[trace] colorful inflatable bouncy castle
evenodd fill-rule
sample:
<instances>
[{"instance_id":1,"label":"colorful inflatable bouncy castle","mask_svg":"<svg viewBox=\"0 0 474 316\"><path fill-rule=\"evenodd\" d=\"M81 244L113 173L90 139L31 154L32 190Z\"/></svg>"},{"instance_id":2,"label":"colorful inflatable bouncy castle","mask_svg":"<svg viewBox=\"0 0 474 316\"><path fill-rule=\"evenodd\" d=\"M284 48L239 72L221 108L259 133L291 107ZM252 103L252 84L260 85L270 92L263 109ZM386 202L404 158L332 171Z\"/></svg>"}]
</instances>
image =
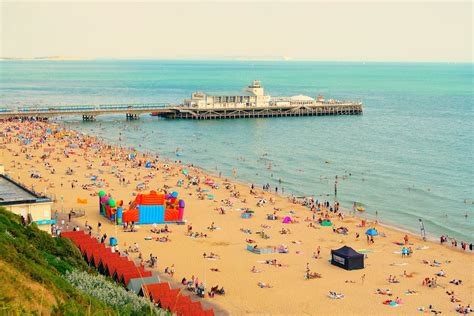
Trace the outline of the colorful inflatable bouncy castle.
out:
<instances>
[{"instance_id":1,"label":"colorful inflatable bouncy castle","mask_svg":"<svg viewBox=\"0 0 474 316\"><path fill-rule=\"evenodd\" d=\"M123 201L117 202L109 196L103 191L99 191L99 200L100 214L119 225L129 222L133 222L137 224L153 224L172 223L183 222L185 202L178 199L178 192L173 192L170 194L158 193L155 191L151 191L147 194L142 193L138 194L127 210L123 210Z\"/></svg>"},{"instance_id":2,"label":"colorful inflatable bouncy castle","mask_svg":"<svg viewBox=\"0 0 474 316\"><path fill-rule=\"evenodd\" d=\"M119 225L123 224L122 223L122 217L121 219L123 201L119 201L118 203L104 192L105 191L100 191L98 195L99 195L99 204L100 214L104 216L110 220L115 222Z\"/></svg>"},{"instance_id":3,"label":"colorful inflatable bouncy castle","mask_svg":"<svg viewBox=\"0 0 474 316\"><path fill-rule=\"evenodd\" d=\"M130 222L141 224L151 224L174 223L181 222L183 221L185 204L183 200L178 200L178 193L174 192L170 194L158 193L155 191L151 191L147 194L142 193L137 195L134 201L130 206L128 210L121 212L121 219L123 223Z\"/></svg>"}]
</instances>

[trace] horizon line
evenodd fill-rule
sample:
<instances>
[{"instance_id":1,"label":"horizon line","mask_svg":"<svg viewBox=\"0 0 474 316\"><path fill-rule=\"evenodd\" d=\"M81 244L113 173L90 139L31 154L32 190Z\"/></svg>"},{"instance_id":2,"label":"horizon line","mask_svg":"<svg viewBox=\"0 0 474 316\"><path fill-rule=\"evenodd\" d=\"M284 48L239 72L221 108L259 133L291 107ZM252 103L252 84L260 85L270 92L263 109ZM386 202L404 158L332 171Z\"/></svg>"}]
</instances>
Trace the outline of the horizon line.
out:
<instances>
[{"instance_id":1,"label":"horizon line","mask_svg":"<svg viewBox=\"0 0 474 316\"><path fill-rule=\"evenodd\" d=\"M152 57L88 57L66 56L36 56L34 57L0 57L0 61L84 61L113 60L120 60L127 61L138 60L173 61L238 61L245 62L260 61L283 62L308 62L349 63L438 63L461 64L474 64L473 60L464 61L422 60L370 60L354 59L342 60L320 59L303 58L281 57L229 57L231 56L223 57Z\"/></svg>"}]
</instances>

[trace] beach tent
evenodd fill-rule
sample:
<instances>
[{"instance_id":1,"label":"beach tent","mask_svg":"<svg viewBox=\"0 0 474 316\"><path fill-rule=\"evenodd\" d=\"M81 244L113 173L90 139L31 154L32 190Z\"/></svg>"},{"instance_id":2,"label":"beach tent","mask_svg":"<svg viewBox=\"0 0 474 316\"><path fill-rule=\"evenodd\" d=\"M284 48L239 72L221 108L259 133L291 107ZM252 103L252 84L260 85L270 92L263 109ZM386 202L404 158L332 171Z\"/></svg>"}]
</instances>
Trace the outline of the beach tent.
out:
<instances>
[{"instance_id":1,"label":"beach tent","mask_svg":"<svg viewBox=\"0 0 474 316\"><path fill-rule=\"evenodd\" d=\"M331 250L331 264L338 266L347 270L362 269L364 268L364 255L357 252L350 247L345 246L341 248L336 250Z\"/></svg>"},{"instance_id":2,"label":"beach tent","mask_svg":"<svg viewBox=\"0 0 474 316\"><path fill-rule=\"evenodd\" d=\"M282 223L288 224L286 223L292 223L291 217L287 216L283 219Z\"/></svg>"},{"instance_id":3,"label":"beach tent","mask_svg":"<svg viewBox=\"0 0 474 316\"><path fill-rule=\"evenodd\" d=\"M319 224L322 226L332 226L332 222L328 220L324 220Z\"/></svg>"},{"instance_id":4,"label":"beach tent","mask_svg":"<svg viewBox=\"0 0 474 316\"><path fill-rule=\"evenodd\" d=\"M158 276L153 276L140 278L136 278L130 279L130 280L127 286L127 290L135 292L138 295L141 289L143 284L151 284L160 283Z\"/></svg>"},{"instance_id":5,"label":"beach tent","mask_svg":"<svg viewBox=\"0 0 474 316\"><path fill-rule=\"evenodd\" d=\"M366 231L366 235L371 236L376 236L378 235L378 231L376 229L372 228L371 228Z\"/></svg>"}]
</instances>

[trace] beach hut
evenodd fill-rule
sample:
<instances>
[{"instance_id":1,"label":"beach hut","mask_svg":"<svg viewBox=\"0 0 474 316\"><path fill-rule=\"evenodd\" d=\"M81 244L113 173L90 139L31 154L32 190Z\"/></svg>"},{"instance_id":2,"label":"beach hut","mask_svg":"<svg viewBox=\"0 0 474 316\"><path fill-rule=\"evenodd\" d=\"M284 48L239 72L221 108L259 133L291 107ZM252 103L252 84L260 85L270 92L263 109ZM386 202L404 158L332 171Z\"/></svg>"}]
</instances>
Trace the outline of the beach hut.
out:
<instances>
[{"instance_id":1,"label":"beach hut","mask_svg":"<svg viewBox=\"0 0 474 316\"><path fill-rule=\"evenodd\" d=\"M127 289L134 292L138 295L141 289L143 284L151 284L160 283L158 276L154 275L154 276L139 278L133 278L128 282Z\"/></svg>"},{"instance_id":2,"label":"beach hut","mask_svg":"<svg viewBox=\"0 0 474 316\"><path fill-rule=\"evenodd\" d=\"M343 268L347 270L362 269L364 268L364 255L355 251L355 250L350 247L345 246L341 248L336 250L331 250L331 264Z\"/></svg>"}]
</instances>

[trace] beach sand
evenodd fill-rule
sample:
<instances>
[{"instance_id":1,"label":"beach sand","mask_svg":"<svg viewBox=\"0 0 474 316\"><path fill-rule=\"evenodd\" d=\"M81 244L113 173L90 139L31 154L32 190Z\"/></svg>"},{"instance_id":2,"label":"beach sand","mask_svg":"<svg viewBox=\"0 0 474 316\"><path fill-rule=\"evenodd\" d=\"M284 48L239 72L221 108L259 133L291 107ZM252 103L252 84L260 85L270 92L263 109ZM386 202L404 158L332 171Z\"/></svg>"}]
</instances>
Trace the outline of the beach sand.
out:
<instances>
[{"instance_id":1,"label":"beach sand","mask_svg":"<svg viewBox=\"0 0 474 316\"><path fill-rule=\"evenodd\" d=\"M453 315L457 304L465 306L473 302L473 254L424 240L409 234L409 241L414 253L408 258L401 258L401 247L393 242L402 242L406 233L378 225L375 227L387 237L375 236L375 244L368 244L364 232L375 224L359 227L361 219L346 214L344 221L333 215L334 227L345 226L349 229L348 235L335 234L330 227L323 227L316 223L313 229L304 219L313 215L307 208L291 202L287 197L274 195L257 189L258 195L251 195L249 186L232 180L230 186L240 193L240 198L231 198L230 191L223 186L225 180L207 174L200 169L161 160L154 165L159 169L131 168L132 162L124 159L130 151L100 143L97 139L69 131L54 135L45 132L56 127L48 123L1 122L1 132L11 129L0 140L2 144L0 158L8 175L39 192L55 196L54 209L66 213L71 209L83 209L86 216L75 219L82 225L87 221L96 235L98 221L102 223L101 233L116 237L121 250L137 242L145 259L151 253L158 258L158 269L162 274L165 267L175 266L174 280L180 282L183 277L190 278L192 274L205 282L207 289L215 285L224 286L226 295L205 299L231 314L292 315L328 314L337 315L387 315L391 314L420 315L418 308L433 305L432 309ZM137 184L146 182L149 189L155 190L166 185L170 187L169 191L177 191L186 202L185 217L187 224L192 224L193 231L206 233L208 238L192 238L186 235L187 225L169 225L170 234L150 234L151 225L140 225L137 233L124 232L99 215L97 191L103 190L117 200L123 200L125 205L132 200ZM360 250L366 250L365 269L347 271L330 264L330 251L345 245ZM246 250L246 238L254 239L259 247L287 245L290 253L258 255ZM181 172L182 168L188 170L189 174L201 178L200 186L214 195L214 200L198 199L197 185L186 188L187 180ZM269 221L265 216L274 212L274 208L279 208L278 216L289 216L290 209L299 223L283 224L281 220ZM436 289L421 285L425 277L433 278L442 268L446 273L446 277L438 277ZM89 180L93 174L107 185L101 188L95 187L85 190L81 186L99 183ZM308 280L304 278L307 262L311 271L322 274L322 278ZM221 201L230 198L233 205L225 208L227 212L223 215L214 209L223 205ZM256 212L252 218L242 220L240 208L249 208ZM169 235L170 242L145 241L145 236L158 237ZM345 297L337 301L327 297L328 291L342 292ZM402 304L395 307L382 304L384 300L401 298ZM256 205L260 197L269 200L272 195L276 204L268 203L261 208ZM202 184L207 177L220 184L218 190ZM261 225L272 226L264 229L271 239L263 239L254 233L263 229ZM280 267L260 263L268 259L275 259L286 266ZM203 253L217 253L220 258L215 260L203 259ZM393 296L374 294L377 288L391 290ZM453 291L461 303L452 303L446 291ZM24 146L18 135L31 138L33 143ZM390 274L396 276L401 283L392 284L387 281ZM452 279L461 279L464 283L458 286L448 283ZM433 267L422 260L441 262L440 267ZM140 154L135 160L149 161L154 159ZM312 258L319 245L321 252L321 259ZM258 281L270 284L273 288L259 288ZM41 159L47 146L52 152L46 159ZM220 228L214 231L207 230L213 221ZM29 178L33 170L41 175L40 179ZM291 229L291 234L279 234L282 228ZM87 199L88 204L76 204L78 198ZM244 234L240 228L251 229L254 234ZM177 187L178 178L184 180L185 186ZM73 175L65 175L68 167L74 170ZM250 270L253 266L262 272L253 274ZM418 292L414 295L406 295L408 289ZM49 136L41 144L38 139L45 135ZM130 184L119 183L123 176ZM73 151L66 159L64 150ZM77 181L74 189L70 186L73 180ZM414 277L403 277L404 271ZM210 268L218 268L221 272L213 272ZM76 144L79 148L67 148ZM164 164L171 166L165 171Z\"/></svg>"}]
</instances>

